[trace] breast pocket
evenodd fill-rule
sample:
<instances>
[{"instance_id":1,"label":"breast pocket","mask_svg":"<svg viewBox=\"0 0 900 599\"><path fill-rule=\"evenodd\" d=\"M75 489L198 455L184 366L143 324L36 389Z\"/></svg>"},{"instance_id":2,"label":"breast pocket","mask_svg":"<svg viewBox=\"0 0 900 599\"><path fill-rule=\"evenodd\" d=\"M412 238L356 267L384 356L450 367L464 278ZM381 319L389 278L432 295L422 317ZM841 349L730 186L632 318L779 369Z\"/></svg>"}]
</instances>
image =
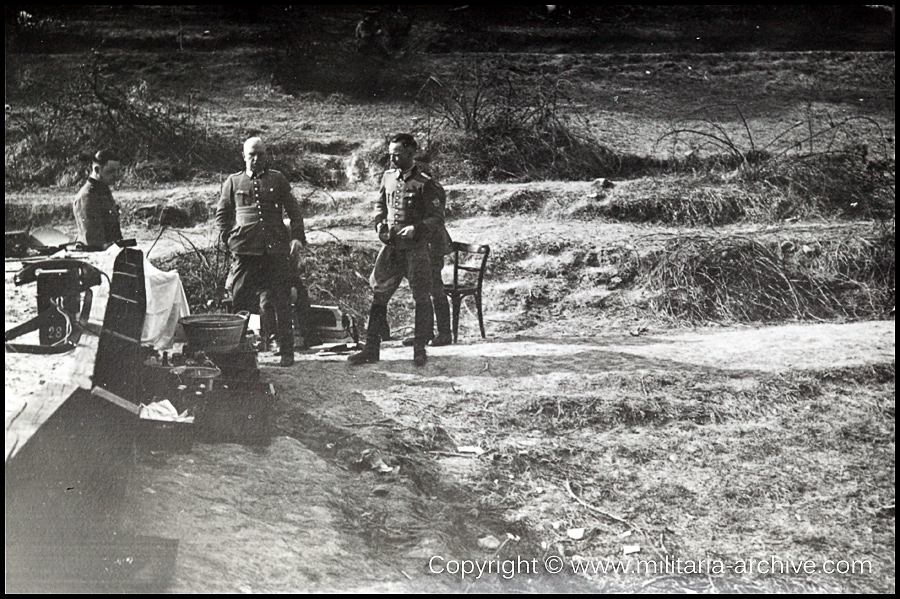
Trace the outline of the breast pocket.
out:
<instances>
[{"instance_id":1,"label":"breast pocket","mask_svg":"<svg viewBox=\"0 0 900 599\"><path fill-rule=\"evenodd\" d=\"M240 190L235 192L235 201L237 206L248 206L253 204L252 197L249 192Z\"/></svg>"}]
</instances>

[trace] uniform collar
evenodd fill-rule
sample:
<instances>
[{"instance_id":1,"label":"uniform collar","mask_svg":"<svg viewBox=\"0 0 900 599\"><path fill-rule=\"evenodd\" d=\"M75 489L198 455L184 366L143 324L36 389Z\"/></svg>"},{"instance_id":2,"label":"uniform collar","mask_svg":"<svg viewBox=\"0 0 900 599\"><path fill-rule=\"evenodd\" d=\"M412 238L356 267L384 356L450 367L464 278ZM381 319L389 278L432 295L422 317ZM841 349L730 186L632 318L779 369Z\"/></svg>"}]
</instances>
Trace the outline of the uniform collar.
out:
<instances>
[{"instance_id":1,"label":"uniform collar","mask_svg":"<svg viewBox=\"0 0 900 599\"><path fill-rule=\"evenodd\" d=\"M414 163L408 170L399 172L399 179L405 182L412 178L416 173L418 169L418 165Z\"/></svg>"},{"instance_id":2,"label":"uniform collar","mask_svg":"<svg viewBox=\"0 0 900 599\"><path fill-rule=\"evenodd\" d=\"M88 180L92 185L98 186L105 189L109 189L109 186L101 180L91 175Z\"/></svg>"},{"instance_id":3,"label":"uniform collar","mask_svg":"<svg viewBox=\"0 0 900 599\"><path fill-rule=\"evenodd\" d=\"M250 179L259 178L266 174L268 169L266 168L258 172L252 172L245 170L245 173Z\"/></svg>"}]
</instances>

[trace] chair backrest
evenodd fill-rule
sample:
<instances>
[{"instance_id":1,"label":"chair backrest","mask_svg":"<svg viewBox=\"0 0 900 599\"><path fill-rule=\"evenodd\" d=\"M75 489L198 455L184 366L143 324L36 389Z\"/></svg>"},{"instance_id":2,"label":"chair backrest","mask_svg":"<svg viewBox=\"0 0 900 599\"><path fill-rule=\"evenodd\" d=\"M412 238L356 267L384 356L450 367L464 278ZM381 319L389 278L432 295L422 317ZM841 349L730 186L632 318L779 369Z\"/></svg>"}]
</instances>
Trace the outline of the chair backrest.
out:
<instances>
[{"instance_id":1,"label":"chair backrest","mask_svg":"<svg viewBox=\"0 0 900 599\"><path fill-rule=\"evenodd\" d=\"M460 288L460 271L477 274L477 281L475 288L480 291L481 290L486 268L487 262L490 252L490 247L486 245L469 244L458 242L452 242L453 275L453 288Z\"/></svg>"}]
</instances>

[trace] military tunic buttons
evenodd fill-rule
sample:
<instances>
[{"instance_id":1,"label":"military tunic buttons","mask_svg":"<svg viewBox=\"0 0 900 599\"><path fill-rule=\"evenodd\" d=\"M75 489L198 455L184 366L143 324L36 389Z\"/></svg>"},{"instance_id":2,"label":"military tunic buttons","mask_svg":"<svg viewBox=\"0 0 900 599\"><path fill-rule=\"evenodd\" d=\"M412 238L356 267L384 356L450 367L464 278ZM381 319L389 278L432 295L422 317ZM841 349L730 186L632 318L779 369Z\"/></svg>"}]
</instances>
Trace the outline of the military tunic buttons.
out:
<instances>
[{"instance_id":1,"label":"military tunic buttons","mask_svg":"<svg viewBox=\"0 0 900 599\"><path fill-rule=\"evenodd\" d=\"M375 223L386 223L395 233L407 226L414 226L415 234L412 240L397 241L403 245L427 243L427 239L431 231L437 230L443 224L443 212L439 187L429 176L420 171L418 167L414 167L405 175L395 168L384 173L374 218Z\"/></svg>"},{"instance_id":2,"label":"military tunic buttons","mask_svg":"<svg viewBox=\"0 0 900 599\"><path fill-rule=\"evenodd\" d=\"M273 170L267 170L252 177L243 172L230 175L224 183L216 214L216 224L222 238L234 254L261 255L265 253L288 254L291 240L295 239L305 244L305 234L300 207L290 190L290 185L282 174ZM283 217L285 211L290 221L290 231L285 225Z\"/></svg>"}]
</instances>

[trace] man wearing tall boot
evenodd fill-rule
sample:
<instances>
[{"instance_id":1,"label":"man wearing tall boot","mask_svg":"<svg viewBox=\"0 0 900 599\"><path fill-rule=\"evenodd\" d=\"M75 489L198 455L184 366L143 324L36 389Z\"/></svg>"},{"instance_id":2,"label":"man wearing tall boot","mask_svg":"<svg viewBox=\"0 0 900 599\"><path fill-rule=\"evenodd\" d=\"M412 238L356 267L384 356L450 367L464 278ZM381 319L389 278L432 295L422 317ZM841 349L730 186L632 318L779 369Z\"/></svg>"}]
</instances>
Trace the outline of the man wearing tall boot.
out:
<instances>
[{"instance_id":1,"label":"man wearing tall boot","mask_svg":"<svg viewBox=\"0 0 900 599\"><path fill-rule=\"evenodd\" d=\"M430 346L444 346L452 344L450 306L444 288L442 273L445 256L452 251L452 240L443 222L433 234L429 244L429 255L432 271L431 296L437 329L437 335L430 333ZM437 183L440 194L442 212L446 210L446 195L442 187ZM403 346L413 346L415 342L415 336L403 340Z\"/></svg>"},{"instance_id":2,"label":"man wearing tall boot","mask_svg":"<svg viewBox=\"0 0 900 599\"><path fill-rule=\"evenodd\" d=\"M294 365L294 341L291 305L291 285L292 271L290 253L299 251L306 243L303 220L300 205L292 195L289 183L282 173L266 167L266 146L259 137L252 137L244 143L245 170L228 177L223 185L216 213L216 223L222 241L234 257L230 276L235 311L245 310L252 311L258 301L262 323L270 322L273 309L282 366ZM283 218L285 212L290 220L290 229L286 227Z\"/></svg>"},{"instance_id":3,"label":"man wearing tall boot","mask_svg":"<svg viewBox=\"0 0 900 599\"><path fill-rule=\"evenodd\" d=\"M434 179L420 170L413 159L418 145L410 134L398 134L391 139L389 146L390 169L384 173L375 212L374 225L383 245L377 257L370 279L374 296L369 315L365 347L359 352L351 355L347 360L354 365L377 362L380 357L381 334L387 325L387 305L403 279L407 278L415 303L414 363L419 367L427 362L426 345L433 335L434 313L431 299L432 281L432 267L429 253L430 241L444 222L441 188Z\"/></svg>"}]
</instances>

